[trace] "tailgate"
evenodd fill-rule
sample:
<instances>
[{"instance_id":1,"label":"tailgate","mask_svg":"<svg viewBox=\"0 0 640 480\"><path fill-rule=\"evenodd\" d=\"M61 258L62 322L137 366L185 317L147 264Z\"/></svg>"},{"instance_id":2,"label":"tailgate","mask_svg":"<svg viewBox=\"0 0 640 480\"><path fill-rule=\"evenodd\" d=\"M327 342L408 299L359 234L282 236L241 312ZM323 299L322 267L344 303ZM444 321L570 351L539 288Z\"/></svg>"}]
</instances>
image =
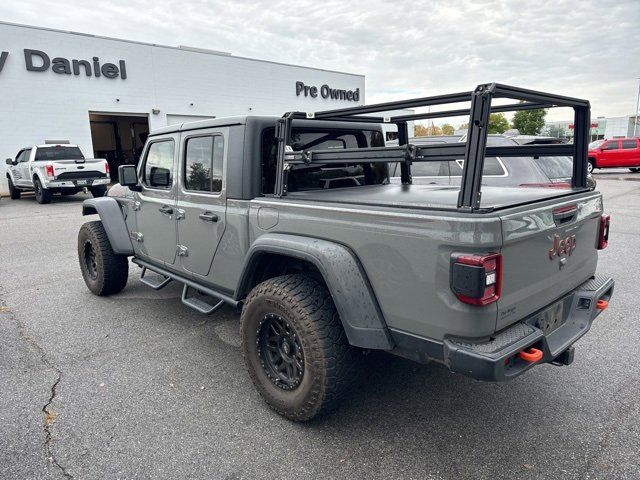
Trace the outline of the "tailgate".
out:
<instances>
[{"instance_id":1,"label":"tailgate","mask_svg":"<svg viewBox=\"0 0 640 480\"><path fill-rule=\"evenodd\" d=\"M521 207L501 215L503 234L502 254L503 260L502 295L498 303L497 331L550 304L581 284L595 274L597 262L597 240L602 210L602 199L598 191L564 200L548 202L543 206Z\"/></svg>"},{"instance_id":2,"label":"tailgate","mask_svg":"<svg viewBox=\"0 0 640 480\"><path fill-rule=\"evenodd\" d=\"M64 159L52 161L56 178L62 173L78 172L77 178L81 178L82 174L86 173L87 178L96 176L96 173L106 174L106 161L103 159L80 159L76 160L72 159Z\"/></svg>"}]
</instances>

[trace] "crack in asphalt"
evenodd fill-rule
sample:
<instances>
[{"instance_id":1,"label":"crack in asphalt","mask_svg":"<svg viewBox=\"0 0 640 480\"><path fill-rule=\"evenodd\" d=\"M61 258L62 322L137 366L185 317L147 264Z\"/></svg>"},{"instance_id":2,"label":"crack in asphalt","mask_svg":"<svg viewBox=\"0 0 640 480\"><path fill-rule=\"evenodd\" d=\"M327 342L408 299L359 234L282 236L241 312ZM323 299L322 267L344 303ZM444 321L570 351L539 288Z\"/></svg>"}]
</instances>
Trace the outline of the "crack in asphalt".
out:
<instances>
[{"instance_id":1,"label":"crack in asphalt","mask_svg":"<svg viewBox=\"0 0 640 480\"><path fill-rule=\"evenodd\" d=\"M45 436L45 441L43 445L48 461L61 472L65 478L75 478L58 461L55 457L51 448L52 433L51 428L58 414L50 408L56 396L56 390L62 378L62 371L48 359L47 355L43 347L38 344L27 332L25 326L13 313L6 305L4 301L0 301L0 307L2 307L2 312L6 314L12 319L16 326L17 332L21 339L40 354L40 361L49 369L55 372L56 378L50 389L50 395L48 400L42 408L43 416L43 429Z\"/></svg>"}]
</instances>

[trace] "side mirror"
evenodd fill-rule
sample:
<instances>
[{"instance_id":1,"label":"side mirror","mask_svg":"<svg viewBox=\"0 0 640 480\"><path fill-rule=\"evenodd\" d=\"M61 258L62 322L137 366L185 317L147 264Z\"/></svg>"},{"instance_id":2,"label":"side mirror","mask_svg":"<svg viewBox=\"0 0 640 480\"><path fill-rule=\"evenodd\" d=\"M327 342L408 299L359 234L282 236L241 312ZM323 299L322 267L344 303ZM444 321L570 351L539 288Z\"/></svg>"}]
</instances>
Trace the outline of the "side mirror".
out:
<instances>
[{"instance_id":1,"label":"side mirror","mask_svg":"<svg viewBox=\"0 0 640 480\"><path fill-rule=\"evenodd\" d=\"M6 164L9 165L15 165L14 160L11 158L7 158L6 160Z\"/></svg>"},{"instance_id":2,"label":"side mirror","mask_svg":"<svg viewBox=\"0 0 640 480\"><path fill-rule=\"evenodd\" d=\"M138 192L140 188L137 175L137 170L135 165L126 164L118 166L118 173L119 183L123 186L129 187L130 189Z\"/></svg>"}]
</instances>

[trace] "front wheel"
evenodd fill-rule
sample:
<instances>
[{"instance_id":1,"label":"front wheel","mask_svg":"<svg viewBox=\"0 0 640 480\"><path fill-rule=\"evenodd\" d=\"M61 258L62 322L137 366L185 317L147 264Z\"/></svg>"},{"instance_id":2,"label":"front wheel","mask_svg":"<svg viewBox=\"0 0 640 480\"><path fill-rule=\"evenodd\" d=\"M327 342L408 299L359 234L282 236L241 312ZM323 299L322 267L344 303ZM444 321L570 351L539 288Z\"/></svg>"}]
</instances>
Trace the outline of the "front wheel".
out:
<instances>
[{"instance_id":1,"label":"front wheel","mask_svg":"<svg viewBox=\"0 0 640 480\"><path fill-rule=\"evenodd\" d=\"M14 200L20 199L21 195L21 191L15 187L10 177L7 177L8 181L8 185L11 199Z\"/></svg>"},{"instance_id":2,"label":"front wheel","mask_svg":"<svg viewBox=\"0 0 640 480\"><path fill-rule=\"evenodd\" d=\"M241 333L243 354L252 381L265 402L278 413L291 420L306 421L335 409L352 384L358 355L357 350L349 344L330 294L324 285L305 275L296 274L281 276L264 281L253 289L247 298L241 314Z\"/></svg>"},{"instance_id":3,"label":"front wheel","mask_svg":"<svg viewBox=\"0 0 640 480\"><path fill-rule=\"evenodd\" d=\"M590 175L592 173L595 167L594 162L591 158L590 160L589 158L587 167L587 171Z\"/></svg>"},{"instance_id":4,"label":"front wheel","mask_svg":"<svg viewBox=\"0 0 640 480\"><path fill-rule=\"evenodd\" d=\"M94 198L99 197L104 197L107 191L107 187L104 185L98 185L89 188L90 192Z\"/></svg>"},{"instance_id":5,"label":"front wheel","mask_svg":"<svg viewBox=\"0 0 640 480\"><path fill-rule=\"evenodd\" d=\"M126 285L128 277L128 257L114 253L101 221L94 221L83 224L78 235L78 254L82 275L89 290L96 295L104 296L120 292Z\"/></svg>"},{"instance_id":6,"label":"front wheel","mask_svg":"<svg viewBox=\"0 0 640 480\"><path fill-rule=\"evenodd\" d=\"M34 181L34 185L36 201L41 204L47 204L51 202L52 194L51 190L43 187L39 179L35 177Z\"/></svg>"}]
</instances>

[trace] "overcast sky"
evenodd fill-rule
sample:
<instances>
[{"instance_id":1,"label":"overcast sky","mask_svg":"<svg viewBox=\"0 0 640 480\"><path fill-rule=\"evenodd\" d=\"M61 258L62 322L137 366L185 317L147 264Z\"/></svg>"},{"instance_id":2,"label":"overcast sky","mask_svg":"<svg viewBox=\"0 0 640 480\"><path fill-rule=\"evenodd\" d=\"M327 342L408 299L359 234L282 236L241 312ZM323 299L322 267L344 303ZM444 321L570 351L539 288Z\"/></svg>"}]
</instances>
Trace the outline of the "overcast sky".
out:
<instances>
[{"instance_id":1,"label":"overcast sky","mask_svg":"<svg viewBox=\"0 0 640 480\"><path fill-rule=\"evenodd\" d=\"M481 1L432 0L428 1L270 1L121 0L55 2L51 0L3 0L0 4L0 20L176 46L185 45L229 52L236 55L357 73L366 75L366 103L471 90L476 84L494 81L590 99L593 117L630 114L634 112L640 74L640 0L586 0L571 2L559 0Z\"/></svg>"}]
</instances>

